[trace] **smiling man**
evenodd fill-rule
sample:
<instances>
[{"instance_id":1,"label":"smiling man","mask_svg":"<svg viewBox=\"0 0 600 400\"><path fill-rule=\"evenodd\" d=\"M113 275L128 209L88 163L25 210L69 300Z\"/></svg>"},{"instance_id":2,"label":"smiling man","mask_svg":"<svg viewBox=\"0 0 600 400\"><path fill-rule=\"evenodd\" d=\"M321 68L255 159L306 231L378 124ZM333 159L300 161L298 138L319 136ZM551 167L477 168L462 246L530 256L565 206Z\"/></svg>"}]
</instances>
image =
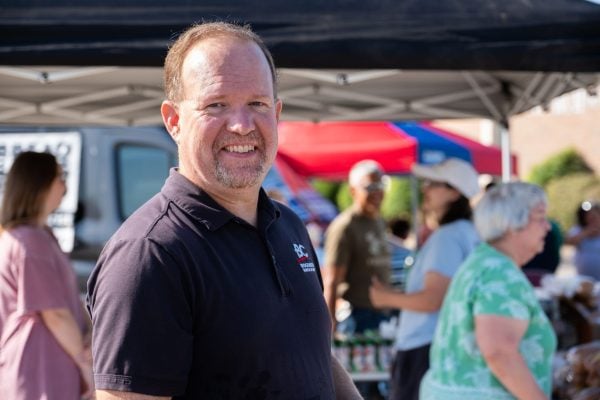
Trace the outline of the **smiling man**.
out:
<instances>
[{"instance_id":1,"label":"smiling man","mask_svg":"<svg viewBox=\"0 0 600 400\"><path fill-rule=\"evenodd\" d=\"M331 356L331 329L315 252L302 222L286 207L271 201L260 186L277 153L277 125L282 105L276 96L275 70L271 56L261 40L247 28L224 23L209 23L191 27L173 44L165 61L165 100L160 108L164 123L179 148L180 168L172 170L161 192L130 217L107 244L88 283L88 303L94 326L93 346L95 381L98 399L145 399L166 398L189 399L309 399L360 398L347 374Z\"/></svg>"}]
</instances>

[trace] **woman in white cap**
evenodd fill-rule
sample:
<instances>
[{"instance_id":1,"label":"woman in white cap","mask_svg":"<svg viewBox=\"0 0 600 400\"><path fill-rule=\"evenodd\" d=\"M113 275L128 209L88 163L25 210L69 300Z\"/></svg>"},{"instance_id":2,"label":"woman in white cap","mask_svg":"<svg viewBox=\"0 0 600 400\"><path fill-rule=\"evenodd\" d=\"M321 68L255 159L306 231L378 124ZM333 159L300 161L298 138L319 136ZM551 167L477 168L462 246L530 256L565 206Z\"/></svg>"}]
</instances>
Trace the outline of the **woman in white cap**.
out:
<instances>
[{"instance_id":1,"label":"woman in white cap","mask_svg":"<svg viewBox=\"0 0 600 400\"><path fill-rule=\"evenodd\" d=\"M509 400L516 399L547 400L551 397L552 363L557 341L552 326L538 302L533 288L520 267L543 249L545 236L550 227L546 215L547 202L545 194L539 186L520 182L513 182L496 186L487 192L477 205L474 214L475 226L485 242L476 247L454 277L439 315L439 321L431 348L430 367L421 384L421 400L478 400L482 399Z\"/></svg>"},{"instance_id":2,"label":"woman in white cap","mask_svg":"<svg viewBox=\"0 0 600 400\"><path fill-rule=\"evenodd\" d=\"M433 166L417 165L413 167L413 174L422 179L423 206L437 217L439 227L434 231L417 254L415 263L409 270L404 292L397 291L375 280L370 289L370 300L376 307L401 309L400 322L394 346L396 354L392 368L390 387L390 400L418 400L420 381L429 367L429 350L435 330L439 310L452 277L462 263L479 242L479 237L471 221L472 211L469 200L479 192L477 173L470 164L460 159L451 158Z\"/></svg>"}]
</instances>

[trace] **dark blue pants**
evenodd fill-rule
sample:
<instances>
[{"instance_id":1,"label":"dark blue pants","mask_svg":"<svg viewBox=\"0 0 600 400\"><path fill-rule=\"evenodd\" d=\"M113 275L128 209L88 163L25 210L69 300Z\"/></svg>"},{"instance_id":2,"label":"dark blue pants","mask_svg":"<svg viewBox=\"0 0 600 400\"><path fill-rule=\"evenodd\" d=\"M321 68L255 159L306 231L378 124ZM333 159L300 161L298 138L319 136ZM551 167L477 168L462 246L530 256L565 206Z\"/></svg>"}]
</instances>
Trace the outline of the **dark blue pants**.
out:
<instances>
[{"instance_id":1,"label":"dark blue pants","mask_svg":"<svg viewBox=\"0 0 600 400\"><path fill-rule=\"evenodd\" d=\"M382 321L389 319L387 315L379 311L365 308L357 308L353 307L352 311L349 317L340 323L337 330L346 334L361 334L368 330L379 332L379 326Z\"/></svg>"},{"instance_id":2,"label":"dark blue pants","mask_svg":"<svg viewBox=\"0 0 600 400\"><path fill-rule=\"evenodd\" d=\"M392 368L391 379L390 400L418 400L420 384L422 379L429 367L429 356L430 344L410 350L398 351L395 357Z\"/></svg>"}]
</instances>

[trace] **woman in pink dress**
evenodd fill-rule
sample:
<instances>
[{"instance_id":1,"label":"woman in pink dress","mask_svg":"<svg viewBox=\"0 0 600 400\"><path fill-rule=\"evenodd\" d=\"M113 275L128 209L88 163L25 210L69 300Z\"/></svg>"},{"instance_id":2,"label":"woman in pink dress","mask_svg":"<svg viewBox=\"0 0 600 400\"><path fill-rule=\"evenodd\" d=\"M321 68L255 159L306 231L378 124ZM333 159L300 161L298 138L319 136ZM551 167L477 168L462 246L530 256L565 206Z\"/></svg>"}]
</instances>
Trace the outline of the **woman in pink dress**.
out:
<instances>
[{"instance_id":1,"label":"woman in pink dress","mask_svg":"<svg viewBox=\"0 0 600 400\"><path fill-rule=\"evenodd\" d=\"M76 279L67 257L62 251L46 222L48 217L59 205L66 189L62 174L62 169L50 153L23 152L17 156L5 181L0 220L1 227L0 240L0 399L21 400L77 400L90 395L92 391L91 360L86 332L90 328L78 294Z\"/></svg>"}]
</instances>

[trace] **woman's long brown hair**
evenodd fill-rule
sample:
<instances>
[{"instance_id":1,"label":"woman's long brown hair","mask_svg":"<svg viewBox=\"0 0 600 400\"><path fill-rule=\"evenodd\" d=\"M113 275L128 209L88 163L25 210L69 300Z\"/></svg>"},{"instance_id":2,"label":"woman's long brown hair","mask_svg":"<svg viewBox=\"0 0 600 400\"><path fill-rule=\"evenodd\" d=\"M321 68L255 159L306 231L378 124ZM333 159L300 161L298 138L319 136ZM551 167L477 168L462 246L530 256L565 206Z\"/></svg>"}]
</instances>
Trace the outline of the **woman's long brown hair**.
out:
<instances>
[{"instance_id":1,"label":"woman's long brown hair","mask_svg":"<svg viewBox=\"0 0 600 400\"><path fill-rule=\"evenodd\" d=\"M27 151L19 154L14 161L4 183L4 191L0 213L0 224L2 229L9 229L19 225L32 223L40 216L47 193L58 173L58 164L53 154Z\"/></svg>"}]
</instances>

